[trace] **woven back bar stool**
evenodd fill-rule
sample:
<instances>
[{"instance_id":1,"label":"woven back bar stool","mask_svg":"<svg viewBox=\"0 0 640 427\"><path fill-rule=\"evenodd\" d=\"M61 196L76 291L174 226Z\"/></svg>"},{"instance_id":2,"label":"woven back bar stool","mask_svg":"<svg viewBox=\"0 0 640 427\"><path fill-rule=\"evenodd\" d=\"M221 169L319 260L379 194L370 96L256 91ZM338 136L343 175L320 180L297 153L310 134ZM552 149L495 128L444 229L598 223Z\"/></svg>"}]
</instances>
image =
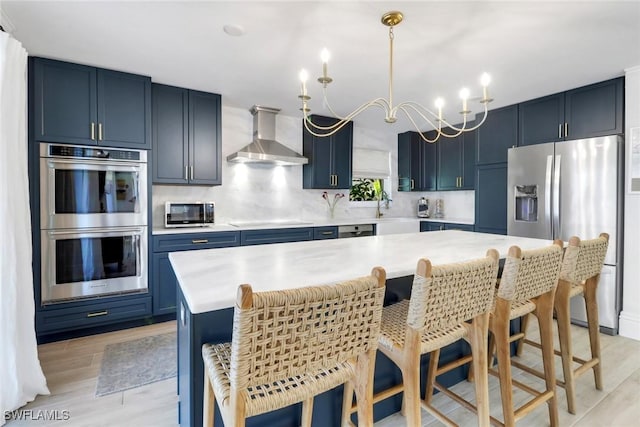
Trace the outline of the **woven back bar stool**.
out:
<instances>
[{"instance_id":1,"label":"woven back bar stool","mask_svg":"<svg viewBox=\"0 0 640 427\"><path fill-rule=\"evenodd\" d=\"M549 247L525 251L516 246L510 248L506 260L495 298L495 304L490 315L489 326L490 335L489 354L489 366L493 365L493 354L497 352L498 370L489 369L489 374L499 376L503 421L490 416L490 422L495 425L514 426L515 422L543 403L548 403L550 424L555 427L558 423L553 357L552 317L554 295L557 285L562 259L562 241L557 241ZM510 351L510 321L527 313L534 313L540 321L541 340L543 347L544 370L546 375L545 390L541 392L512 378ZM480 402L474 405L461 396L432 380L430 375L427 380L434 383L434 387L469 409L480 412ZM518 408L514 408L513 399L513 386L515 386L535 396L531 400ZM436 376L450 370L446 366L437 369ZM450 362L449 366L455 366L464 360ZM477 373L470 373L471 379ZM474 371L477 364L472 364Z\"/></svg>"},{"instance_id":2,"label":"woven back bar stool","mask_svg":"<svg viewBox=\"0 0 640 427\"><path fill-rule=\"evenodd\" d=\"M581 241L578 237L572 237L565 252L559 281L554 303L556 315L560 347L560 351L554 352L562 357L563 375L564 381L557 381L557 385L564 387L566 394L568 411L575 415L575 380L583 374L593 369L596 390L602 390L601 359L599 329L598 307L596 293L608 246L609 234L603 233L595 239ZM570 299L581 295L585 300L591 354L591 358L587 360L574 356L572 347L570 317ZM531 341L525 337L519 344L518 352L522 351L522 342L540 347L539 343ZM573 362L580 364L577 368L573 368ZM526 324L523 324L523 335L526 330Z\"/></svg>"},{"instance_id":3,"label":"woven back bar stool","mask_svg":"<svg viewBox=\"0 0 640 427\"><path fill-rule=\"evenodd\" d=\"M376 267L369 276L334 285L307 287L290 290L254 293L248 284L239 287L234 316L232 343L203 344L202 353L205 367L203 420L205 425L212 427L216 400L226 426L244 426L246 418L303 402L302 426L311 426L313 397L344 383L350 383L356 392L358 414L363 426L373 426L372 397L374 392L372 387L376 347L380 329L386 274L382 268Z\"/></svg>"},{"instance_id":4,"label":"woven back bar stool","mask_svg":"<svg viewBox=\"0 0 640 427\"><path fill-rule=\"evenodd\" d=\"M378 393L374 397L374 404L403 391L403 413L406 417L408 426L421 426L421 406L440 420L451 425L451 421L431 404L432 389L427 389L425 401L420 401L420 355L430 353L431 361L438 359L440 349L462 339L469 340L475 366L475 390L478 403L479 425L489 426L489 406L487 364L487 347L489 312L492 306L497 275L499 253L491 248L485 258L467 262L434 266L426 259L419 260L412 287L411 298L383 308L382 327L378 349L399 367L402 373L403 383ZM351 391L345 386L345 407L351 402ZM342 425L348 425L351 421L345 418Z\"/></svg>"}]
</instances>

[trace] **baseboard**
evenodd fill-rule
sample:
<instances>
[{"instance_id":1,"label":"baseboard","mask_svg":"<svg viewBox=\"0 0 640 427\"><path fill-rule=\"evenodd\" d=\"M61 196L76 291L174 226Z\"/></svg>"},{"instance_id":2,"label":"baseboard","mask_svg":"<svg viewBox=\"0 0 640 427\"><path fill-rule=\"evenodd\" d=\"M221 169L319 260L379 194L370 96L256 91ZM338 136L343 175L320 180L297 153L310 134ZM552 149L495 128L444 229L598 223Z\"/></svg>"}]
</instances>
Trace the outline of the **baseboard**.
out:
<instances>
[{"instance_id":1,"label":"baseboard","mask_svg":"<svg viewBox=\"0 0 640 427\"><path fill-rule=\"evenodd\" d=\"M640 341L640 316L623 311L620 315L619 320L619 334L622 336Z\"/></svg>"}]
</instances>

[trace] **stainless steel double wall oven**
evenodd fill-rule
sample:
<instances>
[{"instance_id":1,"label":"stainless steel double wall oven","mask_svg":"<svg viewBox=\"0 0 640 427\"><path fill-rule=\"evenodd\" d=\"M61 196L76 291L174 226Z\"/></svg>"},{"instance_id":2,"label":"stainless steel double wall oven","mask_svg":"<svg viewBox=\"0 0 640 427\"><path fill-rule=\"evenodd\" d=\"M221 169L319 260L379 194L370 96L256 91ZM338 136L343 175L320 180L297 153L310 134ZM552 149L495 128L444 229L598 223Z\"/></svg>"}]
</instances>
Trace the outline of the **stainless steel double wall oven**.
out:
<instances>
[{"instance_id":1,"label":"stainless steel double wall oven","mask_svg":"<svg viewBox=\"0 0 640 427\"><path fill-rule=\"evenodd\" d=\"M146 292L148 287L147 271L148 265L148 228L147 151L57 144L40 144L40 210L41 232L41 304L47 304L119 293Z\"/></svg>"}]
</instances>

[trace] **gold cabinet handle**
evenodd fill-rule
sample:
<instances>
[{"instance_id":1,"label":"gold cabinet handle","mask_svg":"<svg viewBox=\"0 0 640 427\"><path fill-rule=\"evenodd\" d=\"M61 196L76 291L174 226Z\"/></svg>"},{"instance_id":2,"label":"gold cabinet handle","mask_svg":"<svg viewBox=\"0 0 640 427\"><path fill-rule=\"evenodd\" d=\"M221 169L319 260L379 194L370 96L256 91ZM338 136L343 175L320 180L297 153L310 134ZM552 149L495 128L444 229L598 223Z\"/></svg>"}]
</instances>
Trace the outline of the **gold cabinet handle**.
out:
<instances>
[{"instance_id":1,"label":"gold cabinet handle","mask_svg":"<svg viewBox=\"0 0 640 427\"><path fill-rule=\"evenodd\" d=\"M106 310L102 311L89 313L87 314L87 318L97 317L101 316L108 315L108 310Z\"/></svg>"},{"instance_id":2,"label":"gold cabinet handle","mask_svg":"<svg viewBox=\"0 0 640 427\"><path fill-rule=\"evenodd\" d=\"M95 123L93 122L91 122L90 127L91 140L95 140Z\"/></svg>"},{"instance_id":3,"label":"gold cabinet handle","mask_svg":"<svg viewBox=\"0 0 640 427\"><path fill-rule=\"evenodd\" d=\"M338 177L339 179L338 175L334 175L335 179L335 184L334 184L337 188L338 184Z\"/></svg>"},{"instance_id":4,"label":"gold cabinet handle","mask_svg":"<svg viewBox=\"0 0 640 427\"><path fill-rule=\"evenodd\" d=\"M103 140L103 127L102 123L99 123L98 126L98 140L101 141Z\"/></svg>"},{"instance_id":5,"label":"gold cabinet handle","mask_svg":"<svg viewBox=\"0 0 640 427\"><path fill-rule=\"evenodd\" d=\"M410 189L413 190L414 188L414 179L411 179L411 184Z\"/></svg>"},{"instance_id":6,"label":"gold cabinet handle","mask_svg":"<svg viewBox=\"0 0 640 427\"><path fill-rule=\"evenodd\" d=\"M335 234L331 231L325 231L320 234L327 236L325 235L331 235Z\"/></svg>"},{"instance_id":7,"label":"gold cabinet handle","mask_svg":"<svg viewBox=\"0 0 640 427\"><path fill-rule=\"evenodd\" d=\"M565 122L564 127L564 136L567 137L568 137L568 122Z\"/></svg>"},{"instance_id":8,"label":"gold cabinet handle","mask_svg":"<svg viewBox=\"0 0 640 427\"><path fill-rule=\"evenodd\" d=\"M463 177L460 177L460 188L464 187L463 186Z\"/></svg>"},{"instance_id":9,"label":"gold cabinet handle","mask_svg":"<svg viewBox=\"0 0 640 427\"><path fill-rule=\"evenodd\" d=\"M559 124L558 127L558 138L562 138L562 124Z\"/></svg>"},{"instance_id":10,"label":"gold cabinet handle","mask_svg":"<svg viewBox=\"0 0 640 427\"><path fill-rule=\"evenodd\" d=\"M192 242L192 244L204 244L208 243L208 239L193 239Z\"/></svg>"},{"instance_id":11,"label":"gold cabinet handle","mask_svg":"<svg viewBox=\"0 0 640 427\"><path fill-rule=\"evenodd\" d=\"M191 164L190 169L190 179L193 180L194 178L193 164L192 166Z\"/></svg>"},{"instance_id":12,"label":"gold cabinet handle","mask_svg":"<svg viewBox=\"0 0 640 427\"><path fill-rule=\"evenodd\" d=\"M184 178L186 180L188 180L189 174L188 176L189 166L187 165L185 165L185 169Z\"/></svg>"}]
</instances>

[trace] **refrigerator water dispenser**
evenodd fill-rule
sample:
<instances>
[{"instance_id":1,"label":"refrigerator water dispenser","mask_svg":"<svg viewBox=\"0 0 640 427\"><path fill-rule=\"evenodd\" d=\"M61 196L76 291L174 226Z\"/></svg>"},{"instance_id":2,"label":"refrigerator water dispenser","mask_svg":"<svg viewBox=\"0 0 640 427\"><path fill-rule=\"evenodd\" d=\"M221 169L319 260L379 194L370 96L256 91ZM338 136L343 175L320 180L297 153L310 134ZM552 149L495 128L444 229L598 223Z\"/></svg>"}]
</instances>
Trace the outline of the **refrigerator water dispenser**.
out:
<instances>
[{"instance_id":1,"label":"refrigerator water dispenser","mask_svg":"<svg viewBox=\"0 0 640 427\"><path fill-rule=\"evenodd\" d=\"M538 218L538 192L537 185L515 185L515 221L537 222Z\"/></svg>"}]
</instances>

